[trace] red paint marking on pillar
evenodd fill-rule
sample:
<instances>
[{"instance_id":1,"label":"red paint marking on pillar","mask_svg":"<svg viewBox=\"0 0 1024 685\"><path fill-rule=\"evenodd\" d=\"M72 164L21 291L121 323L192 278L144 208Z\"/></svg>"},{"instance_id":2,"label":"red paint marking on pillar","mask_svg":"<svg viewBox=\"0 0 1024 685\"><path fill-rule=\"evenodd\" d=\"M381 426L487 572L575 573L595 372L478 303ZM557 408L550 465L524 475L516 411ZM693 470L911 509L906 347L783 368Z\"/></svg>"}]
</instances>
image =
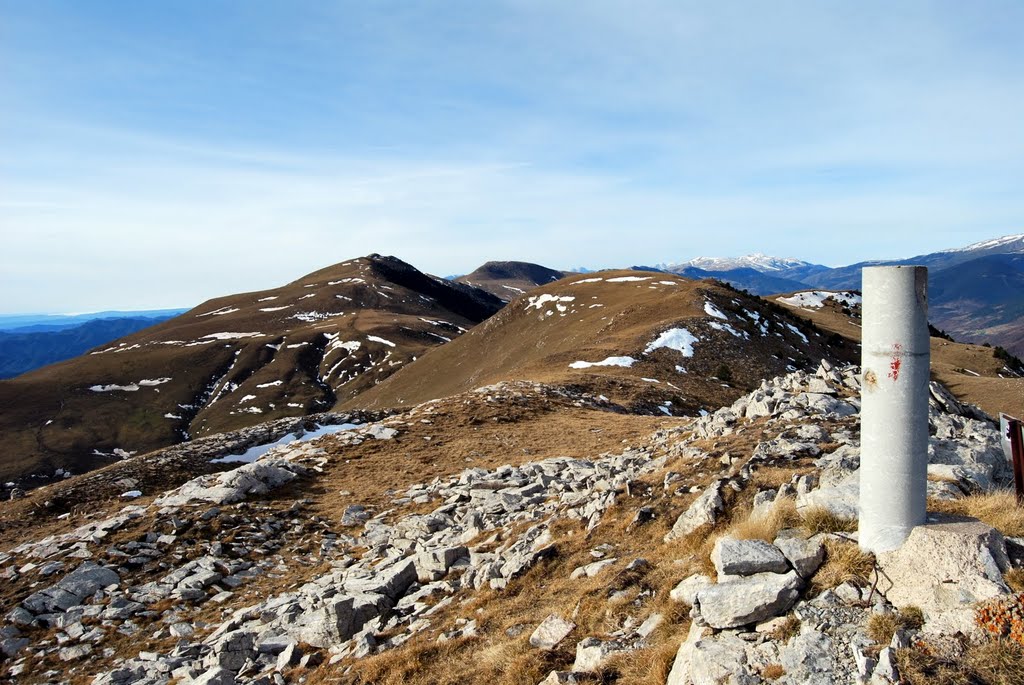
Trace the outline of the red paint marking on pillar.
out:
<instances>
[{"instance_id":1,"label":"red paint marking on pillar","mask_svg":"<svg viewBox=\"0 0 1024 685\"><path fill-rule=\"evenodd\" d=\"M902 362L900 356L902 353L902 345L898 343L893 345L893 357L890 363L890 372L886 375L895 382L898 381L899 374Z\"/></svg>"}]
</instances>

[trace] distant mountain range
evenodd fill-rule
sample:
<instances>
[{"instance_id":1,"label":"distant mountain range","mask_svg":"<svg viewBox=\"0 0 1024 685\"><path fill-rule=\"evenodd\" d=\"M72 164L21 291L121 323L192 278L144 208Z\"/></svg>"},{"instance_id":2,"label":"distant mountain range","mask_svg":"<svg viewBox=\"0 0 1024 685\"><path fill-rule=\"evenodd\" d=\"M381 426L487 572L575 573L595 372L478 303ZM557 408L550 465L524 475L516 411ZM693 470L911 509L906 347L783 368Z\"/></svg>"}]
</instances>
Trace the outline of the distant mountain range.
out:
<instances>
[{"instance_id":1,"label":"distant mountain range","mask_svg":"<svg viewBox=\"0 0 1024 685\"><path fill-rule=\"evenodd\" d=\"M779 272L790 272L801 269L824 270L829 267L819 265L793 258L782 258L770 256L760 253L752 254L734 258L728 257L698 257L683 262L672 264L658 265L661 270L676 272L686 268L691 267L711 272L731 271L738 269L751 269L762 273Z\"/></svg>"},{"instance_id":2,"label":"distant mountain range","mask_svg":"<svg viewBox=\"0 0 1024 685\"><path fill-rule=\"evenodd\" d=\"M777 257L758 253L737 257L697 257L679 262L631 267L640 270L662 271L693 279L714 278L756 295L774 295L808 289L850 290L860 288L860 270L865 266L892 264L922 264L931 269L931 316L933 324L963 341L988 342L1024 356L1024 235L1011 235L899 260L875 260L834 268L791 257ZM110 311L73 315L0 315L0 378L8 378L54 362L64 360L182 313L184 309L134 311ZM574 273L593 273L591 269L580 267L569 270L557 270L535 264L512 261L489 261L468 275L450 276L448 280L484 290L505 303L532 289Z\"/></svg>"},{"instance_id":3,"label":"distant mountain range","mask_svg":"<svg viewBox=\"0 0 1024 685\"><path fill-rule=\"evenodd\" d=\"M157 324L171 317L171 314L156 317L122 316L111 318L97 318L84 323L66 324L36 324L16 327L10 330L0 330L0 378L9 378L46 365L72 358L98 346Z\"/></svg>"},{"instance_id":4,"label":"distant mountain range","mask_svg":"<svg viewBox=\"0 0 1024 685\"><path fill-rule=\"evenodd\" d=\"M933 324L960 340L1001 346L1018 355L1024 355L1024 233L983 241L966 246L897 260L878 260L831 268L791 258L779 258L758 254L734 258L699 257L688 261L659 267L667 271L694 278L713 277L758 295L771 295L807 289L846 290L861 288L861 268L868 266L914 264L930 267L930 318Z\"/></svg>"},{"instance_id":5,"label":"distant mountain range","mask_svg":"<svg viewBox=\"0 0 1024 685\"><path fill-rule=\"evenodd\" d=\"M0 315L0 332L19 333L26 333L56 331L81 325L92 321L104 319L135 319L164 320L180 314L188 310L183 308L173 309L121 311L114 310L79 314L32 314Z\"/></svg>"}]
</instances>

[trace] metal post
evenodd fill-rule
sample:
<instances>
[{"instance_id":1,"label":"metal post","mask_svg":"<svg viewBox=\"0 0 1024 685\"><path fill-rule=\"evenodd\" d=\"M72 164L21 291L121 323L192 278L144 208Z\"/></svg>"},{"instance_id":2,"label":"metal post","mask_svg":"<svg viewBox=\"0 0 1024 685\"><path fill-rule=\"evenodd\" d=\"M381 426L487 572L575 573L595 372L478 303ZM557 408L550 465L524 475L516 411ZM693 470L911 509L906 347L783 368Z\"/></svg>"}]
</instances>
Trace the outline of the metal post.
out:
<instances>
[{"instance_id":1,"label":"metal post","mask_svg":"<svg viewBox=\"0 0 1024 685\"><path fill-rule=\"evenodd\" d=\"M1004 452L1013 469L1016 493L1017 506L1024 504L1024 424L1020 420L1005 414L1000 414L1000 423L1002 440Z\"/></svg>"},{"instance_id":2,"label":"metal post","mask_svg":"<svg viewBox=\"0 0 1024 685\"><path fill-rule=\"evenodd\" d=\"M864 551L881 552L894 550L904 542L914 527L926 522L928 439L928 392L930 356L927 316L927 268L919 266L865 267L862 272L862 370L861 441L859 543Z\"/></svg>"}]
</instances>

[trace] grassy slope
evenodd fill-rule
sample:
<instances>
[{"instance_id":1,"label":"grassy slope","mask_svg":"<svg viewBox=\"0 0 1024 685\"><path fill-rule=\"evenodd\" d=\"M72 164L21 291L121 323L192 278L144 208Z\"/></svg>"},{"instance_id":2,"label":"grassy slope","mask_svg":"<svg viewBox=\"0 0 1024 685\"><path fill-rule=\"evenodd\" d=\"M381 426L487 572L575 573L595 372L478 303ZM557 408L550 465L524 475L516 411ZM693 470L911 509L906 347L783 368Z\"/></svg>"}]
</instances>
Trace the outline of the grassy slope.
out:
<instances>
[{"instance_id":1,"label":"grassy slope","mask_svg":"<svg viewBox=\"0 0 1024 685\"><path fill-rule=\"evenodd\" d=\"M185 432L194 437L239 428L271 419L321 411L372 386L418 356L496 311L501 303L490 295L425 275L397 260L372 256L329 267L279 288L214 299L180 316L87 354L0 383L0 431L8 447L0 464L0 479L63 467L83 472L114 459L93 454L118 449L143 452L179 441ZM130 391L94 392L92 386L129 385L164 377L171 381Z\"/></svg>"},{"instance_id":2,"label":"grassy slope","mask_svg":"<svg viewBox=\"0 0 1024 685\"><path fill-rule=\"evenodd\" d=\"M524 379L575 386L603 395L635 411L654 412L658 404L670 400L675 413L693 413L702 408L718 408L767 378L786 372L787 365L816 365L821 358L850 359L854 349L835 336L821 335L804 325L807 344L786 324L796 325L800 321L781 308L709 281L693 281L665 274L630 271L613 271L567 278L535 290L510 303L505 309L454 342L430 351L420 360L356 399L342 404L342 408L406 406L508 379ZM645 347L667 329L684 327L698 338L692 358L666 348L645 354ZM639 360L631 367L599 366L583 369L569 368L576 361L598 362L612 356L629 356ZM767 334L763 334L746 311L773 321ZM709 316L704 307L709 301L729 318L726 322ZM747 339L711 327L727 323ZM716 375L723 371L726 366L732 381L725 385ZM551 297L574 298L555 303ZM645 279L614 282L615 278Z\"/></svg>"}]
</instances>

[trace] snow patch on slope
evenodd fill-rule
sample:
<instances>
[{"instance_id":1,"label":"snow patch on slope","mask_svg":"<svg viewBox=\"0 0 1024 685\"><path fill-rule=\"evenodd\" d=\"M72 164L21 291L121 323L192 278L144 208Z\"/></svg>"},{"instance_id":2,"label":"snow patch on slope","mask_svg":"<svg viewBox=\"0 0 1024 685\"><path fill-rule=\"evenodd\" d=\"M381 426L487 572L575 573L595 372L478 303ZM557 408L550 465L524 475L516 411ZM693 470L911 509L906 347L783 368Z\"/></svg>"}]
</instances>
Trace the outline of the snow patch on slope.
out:
<instances>
[{"instance_id":1,"label":"snow patch on slope","mask_svg":"<svg viewBox=\"0 0 1024 685\"><path fill-rule=\"evenodd\" d=\"M616 366L628 368L632 366L637 360L628 356L612 356L598 362L577 361L570 364L570 368L577 369L582 369L597 366Z\"/></svg>"},{"instance_id":2,"label":"snow patch on slope","mask_svg":"<svg viewBox=\"0 0 1024 685\"><path fill-rule=\"evenodd\" d=\"M704 305L704 309L706 313L710 316L723 320L728 320L727 316L713 305L710 301L706 301Z\"/></svg>"},{"instance_id":3,"label":"snow patch on slope","mask_svg":"<svg viewBox=\"0 0 1024 685\"><path fill-rule=\"evenodd\" d=\"M94 385L89 387L89 390L96 392L108 392L115 391L136 392L142 387L153 387L172 381L171 377L166 377L155 379L144 379L137 382L126 385L119 385L115 384L105 385Z\"/></svg>"},{"instance_id":4,"label":"snow patch on slope","mask_svg":"<svg viewBox=\"0 0 1024 685\"><path fill-rule=\"evenodd\" d=\"M532 296L528 297L528 302L526 309L536 308L541 309L548 303L554 303L571 302L577 299L573 296L562 296L546 294L544 294L537 296Z\"/></svg>"},{"instance_id":5,"label":"snow patch on slope","mask_svg":"<svg viewBox=\"0 0 1024 685\"><path fill-rule=\"evenodd\" d=\"M816 309L823 307L826 301L831 299L849 306L859 305L862 301L861 296L851 291L805 291L786 298L779 298L779 302L792 306Z\"/></svg>"},{"instance_id":6,"label":"snow patch on slope","mask_svg":"<svg viewBox=\"0 0 1024 685\"><path fill-rule=\"evenodd\" d=\"M700 340L685 328L674 328L666 331L661 334L645 348L645 353L649 353L657 349L666 348L679 351L685 357L692 357L694 353L692 346Z\"/></svg>"}]
</instances>

